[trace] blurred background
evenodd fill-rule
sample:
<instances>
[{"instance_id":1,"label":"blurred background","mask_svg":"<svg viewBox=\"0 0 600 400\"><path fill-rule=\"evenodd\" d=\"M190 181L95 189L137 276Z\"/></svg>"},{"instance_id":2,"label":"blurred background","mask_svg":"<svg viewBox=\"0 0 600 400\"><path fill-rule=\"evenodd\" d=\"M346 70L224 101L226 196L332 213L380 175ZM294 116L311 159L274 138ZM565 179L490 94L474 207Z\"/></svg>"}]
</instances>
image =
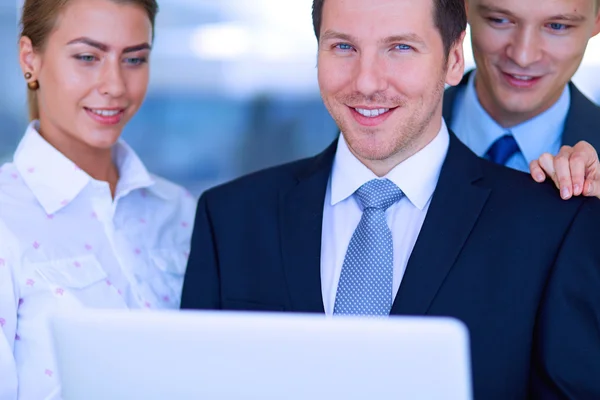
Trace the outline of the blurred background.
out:
<instances>
[{"instance_id":1,"label":"blurred background","mask_svg":"<svg viewBox=\"0 0 600 400\"><path fill-rule=\"evenodd\" d=\"M152 54L151 84L145 104L125 130L124 137L137 152L151 171L183 185L196 195L209 187L255 170L318 153L333 140L338 131L321 102L316 79L316 40L312 31L311 0L162 0L157 21L155 46ZM0 0L0 161L9 160L27 125L25 86L17 61L18 11L22 0ZM578 87L595 102L600 103L600 37L595 37L590 43L582 65L574 80ZM468 68L474 67L468 39L466 49Z\"/></svg>"}]
</instances>

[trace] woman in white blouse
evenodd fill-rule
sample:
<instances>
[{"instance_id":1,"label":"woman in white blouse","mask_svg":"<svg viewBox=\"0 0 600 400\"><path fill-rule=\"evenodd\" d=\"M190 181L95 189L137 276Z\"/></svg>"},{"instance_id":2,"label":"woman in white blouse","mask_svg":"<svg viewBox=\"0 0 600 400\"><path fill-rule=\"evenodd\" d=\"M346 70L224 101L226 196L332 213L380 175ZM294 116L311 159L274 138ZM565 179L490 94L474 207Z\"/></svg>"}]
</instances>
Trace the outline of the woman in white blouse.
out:
<instances>
[{"instance_id":1,"label":"woman in white blouse","mask_svg":"<svg viewBox=\"0 0 600 400\"><path fill-rule=\"evenodd\" d=\"M138 110L145 96L149 78L149 61L157 4L154 0L24 0L19 59L28 88L31 122L11 162L1 167L0 175L0 293L0 399L60 399L59 381L53 354L51 336L46 324L49 316L58 311L86 308L143 309L177 308L189 249L196 201L181 187L150 174L130 147L119 138L123 128Z\"/></svg>"}]
</instances>

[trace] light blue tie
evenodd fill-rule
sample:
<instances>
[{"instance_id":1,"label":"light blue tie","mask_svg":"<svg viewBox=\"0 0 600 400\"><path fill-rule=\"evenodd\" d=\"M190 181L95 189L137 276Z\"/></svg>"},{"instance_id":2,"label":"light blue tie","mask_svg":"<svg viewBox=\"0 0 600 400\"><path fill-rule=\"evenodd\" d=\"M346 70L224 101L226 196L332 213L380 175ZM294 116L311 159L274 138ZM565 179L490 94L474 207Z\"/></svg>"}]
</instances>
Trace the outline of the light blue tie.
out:
<instances>
[{"instance_id":1,"label":"light blue tie","mask_svg":"<svg viewBox=\"0 0 600 400\"><path fill-rule=\"evenodd\" d=\"M386 221L385 211L392 205L402 198L403 193L394 183L387 179L374 179L361 186L355 193L364 209L362 217L351 239L343 264L337 290L333 314L352 315L385 316L389 315L392 303L393 269L393 246L392 235Z\"/></svg>"}]
</instances>

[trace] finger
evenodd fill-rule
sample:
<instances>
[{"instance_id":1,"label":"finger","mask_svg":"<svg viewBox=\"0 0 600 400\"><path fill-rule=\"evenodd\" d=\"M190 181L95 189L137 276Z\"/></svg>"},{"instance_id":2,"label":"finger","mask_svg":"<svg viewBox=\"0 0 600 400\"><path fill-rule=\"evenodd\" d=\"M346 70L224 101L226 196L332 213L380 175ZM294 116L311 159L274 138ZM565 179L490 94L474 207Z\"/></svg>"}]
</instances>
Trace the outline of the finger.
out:
<instances>
[{"instance_id":1,"label":"finger","mask_svg":"<svg viewBox=\"0 0 600 400\"><path fill-rule=\"evenodd\" d=\"M584 153L575 151L570 155L569 160L570 178L572 183L573 195L577 196L581 195L584 189L585 178L586 171L586 167L588 163L587 158L590 158ZM557 171L557 173L559 176L559 182L561 172Z\"/></svg>"},{"instance_id":2,"label":"finger","mask_svg":"<svg viewBox=\"0 0 600 400\"><path fill-rule=\"evenodd\" d=\"M600 190L597 189L600 185L599 183L592 180L586 179L583 192L585 196L590 197L600 197Z\"/></svg>"},{"instance_id":3,"label":"finger","mask_svg":"<svg viewBox=\"0 0 600 400\"><path fill-rule=\"evenodd\" d=\"M600 174L596 172L594 168L590 168L586 173L586 177L584 185L583 194L586 196L591 197L593 196L600 197Z\"/></svg>"},{"instance_id":4,"label":"finger","mask_svg":"<svg viewBox=\"0 0 600 400\"><path fill-rule=\"evenodd\" d=\"M561 150L558 155L554 159L554 165L556 177L558 182L558 186L560 190L560 194L563 199L568 199L572 196L573 192L573 184L571 176L570 161L570 154L566 151Z\"/></svg>"},{"instance_id":5,"label":"finger","mask_svg":"<svg viewBox=\"0 0 600 400\"><path fill-rule=\"evenodd\" d=\"M533 160L530 164L530 173L532 177L536 182L540 183L545 181L546 179L546 175L543 170L538 160Z\"/></svg>"},{"instance_id":6,"label":"finger","mask_svg":"<svg viewBox=\"0 0 600 400\"><path fill-rule=\"evenodd\" d=\"M557 179L555 170L554 165L554 157L548 153L543 153L538 160L540 166L544 172L546 176L552 179L557 188L559 188L559 184Z\"/></svg>"},{"instance_id":7,"label":"finger","mask_svg":"<svg viewBox=\"0 0 600 400\"><path fill-rule=\"evenodd\" d=\"M584 196L593 196L600 197L600 164L596 150L588 143L583 141L578 143L574 146L574 150L581 153L585 166L585 181L583 191Z\"/></svg>"}]
</instances>

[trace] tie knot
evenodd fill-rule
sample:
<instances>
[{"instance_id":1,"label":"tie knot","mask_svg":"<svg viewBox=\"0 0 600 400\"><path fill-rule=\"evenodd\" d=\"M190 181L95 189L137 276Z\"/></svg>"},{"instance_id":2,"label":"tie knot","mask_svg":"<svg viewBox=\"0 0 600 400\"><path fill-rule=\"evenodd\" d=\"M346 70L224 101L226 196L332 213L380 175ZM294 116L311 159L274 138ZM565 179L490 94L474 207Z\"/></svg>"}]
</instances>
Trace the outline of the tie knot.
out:
<instances>
[{"instance_id":1,"label":"tie knot","mask_svg":"<svg viewBox=\"0 0 600 400\"><path fill-rule=\"evenodd\" d=\"M505 165L512 156L520 150L517 143L512 134L508 133L501 137L496 140L488 150L486 154L487 158L496 164Z\"/></svg>"},{"instance_id":2,"label":"tie knot","mask_svg":"<svg viewBox=\"0 0 600 400\"><path fill-rule=\"evenodd\" d=\"M374 179L362 185L356 192L357 197L365 209L370 208L385 210L402 198L403 192L392 182L388 179Z\"/></svg>"}]
</instances>

